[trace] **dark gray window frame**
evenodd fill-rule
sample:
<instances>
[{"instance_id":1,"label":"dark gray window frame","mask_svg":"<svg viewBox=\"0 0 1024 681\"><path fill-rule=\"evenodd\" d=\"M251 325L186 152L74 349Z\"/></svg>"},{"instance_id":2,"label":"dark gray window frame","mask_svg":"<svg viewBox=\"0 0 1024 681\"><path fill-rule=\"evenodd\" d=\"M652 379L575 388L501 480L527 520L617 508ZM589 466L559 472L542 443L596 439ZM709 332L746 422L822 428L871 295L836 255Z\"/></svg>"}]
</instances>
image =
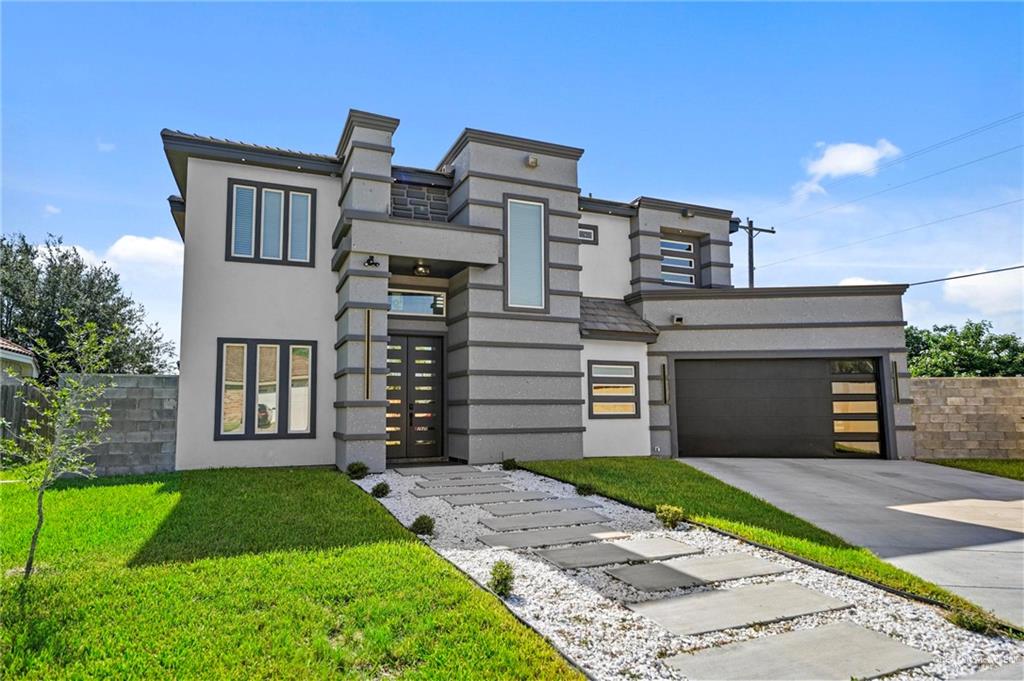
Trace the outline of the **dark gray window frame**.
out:
<instances>
[{"instance_id":1,"label":"dark gray window frame","mask_svg":"<svg viewBox=\"0 0 1024 681\"><path fill-rule=\"evenodd\" d=\"M634 361L588 360L587 373L588 410L590 419L641 419L640 383L641 379L646 380L646 377L640 377L639 362ZM593 389L595 383L630 385L634 385L634 394L632 398L625 396L594 396ZM594 414L594 403L607 402L623 403L632 401L636 411L632 414ZM633 378L601 377L594 377L593 372L594 366L628 366L634 369Z\"/></svg>"},{"instance_id":2,"label":"dark gray window frame","mask_svg":"<svg viewBox=\"0 0 1024 681\"><path fill-rule=\"evenodd\" d=\"M508 311L515 311L525 313L546 314L550 313L550 253L549 202L546 198L533 196L509 193L504 193L502 201L503 217L502 261L503 267L503 310ZM542 204L543 208L542 233L543 253L544 261L542 270L544 279L544 304L543 308L509 305L509 264L508 242L509 236L509 202L513 200L534 203Z\"/></svg>"},{"instance_id":3,"label":"dark gray window frame","mask_svg":"<svg viewBox=\"0 0 1024 681\"><path fill-rule=\"evenodd\" d=\"M594 236L593 239L584 239L583 237L579 237L580 244L599 245L599 225L580 223L578 225L578 230L583 229L591 230Z\"/></svg>"},{"instance_id":4,"label":"dark gray window frame","mask_svg":"<svg viewBox=\"0 0 1024 681\"><path fill-rule=\"evenodd\" d=\"M700 251L701 247L701 238L697 236L684 234L676 234L662 230L659 239L659 254L661 258L659 265L659 277L664 285L668 286L686 288L699 288L702 284ZM661 247L661 239L691 243L693 252L670 257L686 257L692 259L694 263L692 270L663 264L667 254ZM692 275L694 279L694 284L686 284L668 281L663 277L667 270L668 274Z\"/></svg>"},{"instance_id":5,"label":"dark gray window frame","mask_svg":"<svg viewBox=\"0 0 1024 681\"><path fill-rule=\"evenodd\" d=\"M832 393L830 402L870 402L876 404L876 411L872 413L836 413L832 407L833 436L833 448L837 447L839 442L847 441L852 442L878 443L880 451L876 454L888 459L887 451L884 394L881 376L880 360L873 357L854 357L831 357L830 364L830 384L838 382L870 384L874 386L874 393ZM845 433L835 432L835 421L874 421L878 423L878 433ZM835 364L850 361L870 361L874 371L870 373L856 373L837 370ZM865 456L875 456L874 453Z\"/></svg>"},{"instance_id":6,"label":"dark gray window frame","mask_svg":"<svg viewBox=\"0 0 1024 681\"><path fill-rule=\"evenodd\" d=\"M253 181L237 178L228 178L225 253L225 261L291 266L308 267L315 267L316 221L316 189L312 188ZM253 257L239 256L232 254L232 231L234 207L234 189L236 185L255 187L253 250ZM261 257L262 243L262 198L264 189L284 191L282 234L282 251L280 260ZM288 256L291 221L290 211L291 203L292 192L310 195L309 261L290 260Z\"/></svg>"},{"instance_id":7,"label":"dark gray window frame","mask_svg":"<svg viewBox=\"0 0 1024 681\"><path fill-rule=\"evenodd\" d=\"M288 339L263 339L218 337L214 409L214 441L247 440L316 439L317 379L318 362L317 355L317 341ZM246 345L245 390L244 400L245 428L242 434L221 434L222 410L222 391L224 348L228 343ZM278 432L257 434L255 430L256 410L256 371L257 355L256 348L260 345L279 345L278 376ZM289 411L289 392L290 388L289 363L280 359L285 356L290 356L290 346L311 346L310 371L310 430L305 433L288 433L287 426Z\"/></svg>"}]
</instances>

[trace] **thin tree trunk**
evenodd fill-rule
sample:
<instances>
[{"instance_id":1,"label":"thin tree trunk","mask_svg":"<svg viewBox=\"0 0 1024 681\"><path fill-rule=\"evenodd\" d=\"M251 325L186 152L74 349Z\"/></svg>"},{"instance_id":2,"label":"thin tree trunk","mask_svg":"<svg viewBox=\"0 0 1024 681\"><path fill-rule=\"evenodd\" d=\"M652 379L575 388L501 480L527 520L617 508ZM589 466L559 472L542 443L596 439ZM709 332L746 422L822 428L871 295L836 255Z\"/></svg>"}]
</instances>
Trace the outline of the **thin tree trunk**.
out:
<instances>
[{"instance_id":1,"label":"thin tree trunk","mask_svg":"<svg viewBox=\"0 0 1024 681\"><path fill-rule=\"evenodd\" d=\"M31 539L30 547L24 573L24 579L27 580L30 576L33 570L34 557L40 532L44 521L43 498L45 487L41 485L37 495L37 523Z\"/></svg>"}]
</instances>

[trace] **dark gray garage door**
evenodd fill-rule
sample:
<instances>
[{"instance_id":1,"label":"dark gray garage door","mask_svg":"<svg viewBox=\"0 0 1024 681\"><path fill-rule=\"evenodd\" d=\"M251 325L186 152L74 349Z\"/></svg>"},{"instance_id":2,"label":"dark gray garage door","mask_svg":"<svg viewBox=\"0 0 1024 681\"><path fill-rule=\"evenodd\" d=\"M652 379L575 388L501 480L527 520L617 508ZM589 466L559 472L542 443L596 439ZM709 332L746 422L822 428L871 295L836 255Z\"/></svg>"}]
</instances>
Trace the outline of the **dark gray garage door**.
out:
<instances>
[{"instance_id":1,"label":"dark gray garage door","mask_svg":"<svg viewBox=\"0 0 1024 681\"><path fill-rule=\"evenodd\" d=\"M877 374L877 363L871 359L754 359L748 360L680 360L676 362L676 409L680 456L735 457L792 457L877 456L882 453Z\"/></svg>"}]
</instances>

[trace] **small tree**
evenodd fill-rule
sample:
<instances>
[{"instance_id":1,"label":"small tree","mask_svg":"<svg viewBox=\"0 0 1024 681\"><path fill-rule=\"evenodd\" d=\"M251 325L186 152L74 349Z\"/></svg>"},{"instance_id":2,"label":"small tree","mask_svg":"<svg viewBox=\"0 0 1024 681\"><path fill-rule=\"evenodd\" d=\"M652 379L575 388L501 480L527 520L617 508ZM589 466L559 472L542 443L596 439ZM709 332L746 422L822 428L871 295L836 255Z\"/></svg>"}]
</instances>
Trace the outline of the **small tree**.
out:
<instances>
[{"instance_id":1,"label":"small tree","mask_svg":"<svg viewBox=\"0 0 1024 681\"><path fill-rule=\"evenodd\" d=\"M34 342L34 352L62 377L55 385L33 377L22 377L16 398L22 400L34 416L27 419L21 431L2 441L3 453L10 457L20 458L25 464L25 481L36 493L36 525L32 536L24 571L25 580L31 576L39 537L44 521L44 493L61 477L70 473L92 478L93 465L86 460L92 449L103 441L103 435L110 425L109 407L100 401L112 383L104 378L97 379L88 377L107 365L109 354L118 337L99 338L95 323L80 324L65 310L59 324L67 335L67 345L59 350L52 349L42 337Z\"/></svg>"}]
</instances>

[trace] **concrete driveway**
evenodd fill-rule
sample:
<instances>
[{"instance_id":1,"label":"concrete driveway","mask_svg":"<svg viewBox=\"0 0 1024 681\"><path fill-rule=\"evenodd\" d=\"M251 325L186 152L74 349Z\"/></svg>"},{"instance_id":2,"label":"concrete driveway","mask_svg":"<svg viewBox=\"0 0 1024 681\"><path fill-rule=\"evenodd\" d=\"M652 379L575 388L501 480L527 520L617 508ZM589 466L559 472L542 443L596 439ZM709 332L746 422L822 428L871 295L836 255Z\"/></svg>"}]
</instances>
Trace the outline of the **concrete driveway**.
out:
<instances>
[{"instance_id":1,"label":"concrete driveway","mask_svg":"<svg viewBox=\"0 0 1024 681\"><path fill-rule=\"evenodd\" d=\"M838 535L853 544L869 548L885 560L963 596L1018 626L1024 626L1024 483L997 477L920 462L801 459L685 459L680 460Z\"/></svg>"}]
</instances>

